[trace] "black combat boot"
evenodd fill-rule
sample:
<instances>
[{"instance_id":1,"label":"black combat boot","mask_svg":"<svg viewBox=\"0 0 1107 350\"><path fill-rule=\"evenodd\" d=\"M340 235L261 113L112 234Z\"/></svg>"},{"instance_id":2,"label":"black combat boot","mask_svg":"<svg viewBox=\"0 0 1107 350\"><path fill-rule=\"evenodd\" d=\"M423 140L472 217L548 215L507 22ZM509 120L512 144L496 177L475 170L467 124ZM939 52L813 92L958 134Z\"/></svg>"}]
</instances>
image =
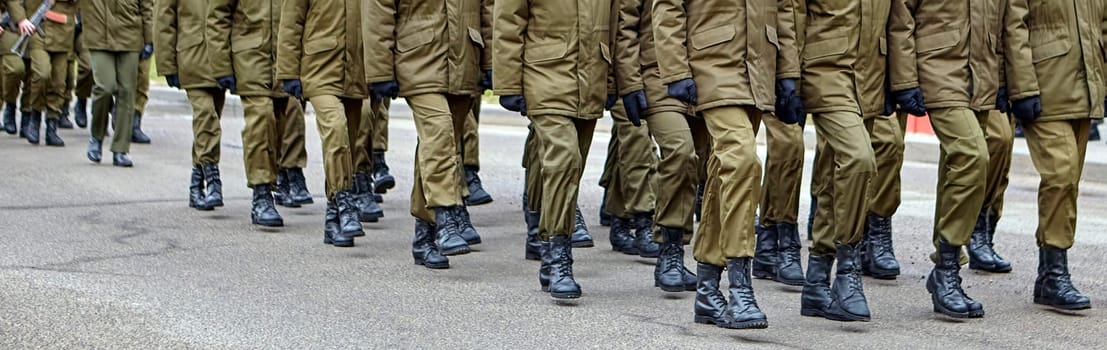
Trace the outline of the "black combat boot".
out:
<instances>
[{"instance_id":1,"label":"black combat boot","mask_svg":"<svg viewBox=\"0 0 1107 350\"><path fill-rule=\"evenodd\" d=\"M385 160L385 151L373 151L374 163L373 175L375 192L382 194L395 187L395 179L389 172L389 168Z\"/></svg>"},{"instance_id":2,"label":"black combat boot","mask_svg":"<svg viewBox=\"0 0 1107 350\"><path fill-rule=\"evenodd\" d=\"M355 202L358 209L358 217L361 222L378 222L380 218L384 216L383 209L371 198L372 186L369 173L354 173L354 190Z\"/></svg>"},{"instance_id":3,"label":"black combat boot","mask_svg":"<svg viewBox=\"0 0 1107 350\"><path fill-rule=\"evenodd\" d=\"M834 299L830 287L830 271L834 261L834 256L826 256L810 253L807 273L801 297L801 315L821 317L833 320L846 321L852 320L842 313Z\"/></svg>"},{"instance_id":4,"label":"black combat boot","mask_svg":"<svg viewBox=\"0 0 1107 350\"><path fill-rule=\"evenodd\" d=\"M340 225L340 218L338 206L335 200L331 200L327 202L325 215L324 238L324 244L332 244L337 247L354 247L354 237L343 234Z\"/></svg>"},{"instance_id":5,"label":"black combat boot","mask_svg":"<svg viewBox=\"0 0 1107 350\"><path fill-rule=\"evenodd\" d=\"M664 241L661 247L660 254L656 261L654 274L655 280L655 286L667 292L696 291L696 277L684 266L683 229L661 227L661 231Z\"/></svg>"},{"instance_id":6,"label":"black combat boot","mask_svg":"<svg viewBox=\"0 0 1107 350\"><path fill-rule=\"evenodd\" d=\"M928 276L926 284L927 291L931 294L934 312L957 318L977 318L985 316L982 305L976 302L966 295L961 286L962 280L959 274L961 246L954 246L941 239L938 245L938 260L934 268Z\"/></svg>"},{"instance_id":7,"label":"black combat boot","mask_svg":"<svg viewBox=\"0 0 1107 350\"><path fill-rule=\"evenodd\" d=\"M358 218L358 210L355 195L351 190L347 189L336 192L335 200L338 210L338 222L341 235L352 238L365 235L363 228Z\"/></svg>"},{"instance_id":8,"label":"black combat boot","mask_svg":"<svg viewBox=\"0 0 1107 350\"><path fill-rule=\"evenodd\" d=\"M834 304L838 306L838 313L852 321L869 321L871 316L863 288L861 268L862 242L851 244L840 244L836 245L837 255L837 272L831 290L834 300Z\"/></svg>"},{"instance_id":9,"label":"black combat boot","mask_svg":"<svg viewBox=\"0 0 1107 350\"><path fill-rule=\"evenodd\" d=\"M710 324L719 325L724 323L723 316L727 306L727 300L720 290L720 280L723 269L723 267L702 263L697 263L697 270L698 281L696 289L696 298L694 306L694 322L702 324Z\"/></svg>"},{"instance_id":10,"label":"black combat boot","mask_svg":"<svg viewBox=\"0 0 1107 350\"><path fill-rule=\"evenodd\" d=\"M752 275L757 278L768 279L775 279L777 274L777 269L779 257L778 247L779 241L775 225L765 226L755 223L756 238L755 245L755 252L752 267Z\"/></svg>"},{"instance_id":11,"label":"black combat boot","mask_svg":"<svg viewBox=\"0 0 1107 350\"><path fill-rule=\"evenodd\" d=\"M609 232L609 240L613 250L630 255L637 255L638 253L634 243L634 238L631 232L631 220L613 215L612 214L611 224Z\"/></svg>"},{"instance_id":12,"label":"black combat boot","mask_svg":"<svg viewBox=\"0 0 1107 350\"><path fill-rule=\"evenodd\" d=\"M756 302L752 285L751 271L752 257L728 258L729 300L722 317L722 323L717 325L724 328L737 329L767 328L768 324L766 316L759 308Z\"/></svg>"},{"instance_id":13,"label":"black combat boot","mask_svg":"<svg viewBox=\"0 0 1107 350\"><path fill-rule=\"evenodd\" d=\"M653 241L653 212L646 213L636 213L632 219L632 225L635 231L635 247L639 256L645 258L655 258L659 256L660 252L660 246Z\"/></svg>"},{"instance_id":14,"label":"black combat boot","mask_svg":"<svg viewBox=\"0 0 1107 350\"><path fill-rule=\"evenodd\" d=\"M1091 308L1090 300L1082 294L1073 286L1067 262L1067 250L1045 246L1041 246L1039 252L1039 261L1038 276L1035 283L1034 292L1034 303L1065 310L1079 310Z\"/></svg>"},{"instance_id":15,"label":"black combat boot","mask_svg":"<svg viewBox=\"0 0 1107 350\"><path fill-rule=\"evenodd\" d=\"M73 123L69 119L69 109L68 102L64 102L62 106L61 110L59 114L58 123L57 127L61 129L73 129L74 127Z\"/></svg>"},{"instance_id":16,"label":"black combat boot","mask_svg":"<svg viewBox=\"0 0 1107 350\"><path fill-rule=\"evenodd\" d=\"M797 224L791 223L784 223L776 225L778 241L778 252L776 280L787 285L800 286L804 285L805 280L802 268L801 255L801 247Z\"/></svg>"},{"instance_id":17,"label":"black combat boot","mask_svg":"<svg viewBox=\"0 0 1107 350\"><path fill-rule=\"evenodd\" d=\"M131 142L139 144L150 144L151 140L141 129L143 115L136 111L133 116L133 121Z\"/></svg>"},{"instance_id":18,"label":"black combat boot","mask_svg":"<svg viewBox=\"0 0 1107 350\"><path fill-rule=\"evenodd\" d=\"M73 112L75 121L77 126L81 128L86 128L88 124L88 115L87 111L88 107L86 98L77 98L73 108Z\"/></svg>"},{"instance_id":19,"label":"black combat boot","mask_svg":"<svg viewBox=\"0 0 1107 350\"><path fill-rule=\"evenodd\" d=\"M553 261L550 248L550 243L547 241L540 241L539 243L540 259L539 280L542 292L549 292L550 276L550 266Z\"/></svg>"},{"instance_id":20,"label":"black combat boot","mask_svg":"<svg viewBox=\"0 0 1107 350\"><path fill-rule=\"evenodd\" d=\"M55 118L48 118L45 123L45 141L46 145L51 146L64 147L64 140L57 134L59 119Z\"/></svg>"},{"instance_id":21,"label":"black combat boot","mask_svg":"<svg viewBox=\"0 0 1107 350\"><path fill-rule=\"evenodd\" d=\"M458 219L458 226L461 236L469 246L480 244L482 242L480 237L471 222L471 218L466 206L460 205L455 207L456 215Z\"/></svg>"},{"instance_id":22,"label":"black combat boot","mask_svg":"<svg viewBox=\"0 0 1107 350\"><path fill-rule=\"evenodd\" d=\"M574 248L589 248L594 246L594 242L591 236L586 223L585 223L583 215L579 207L577 207L575 213L575 230L571 236L571 242Z\"/></svg>"},{"instance_id":23,"label":"black combat boot","mask_svg":"<svg viewBox=\"0 0 1107 350\"><path fill-rule=\"evenodd\" d=\"M222 185L218 166L217 164L204 164L202 167L204 174L207 193L206 202L215 207L222 207L223 205Z\"/></svg>"},{"instance_id":24,"label":"black combat boot","mask_svg":"<svg viewBox=\"0 0 1107 350\"><path fill-rule=\"evenodd\" d=\"M288 169L281 169L278 171L276 189L274 193L274 198L277 204L285 207L294 208L300 207L301 205L293 199L291 192L291 182L288 176Z\"/></svg>"},{"instance_id":25,"label":"black combat boot","mask_svg":"<svg viewBox=\"0 0 1107 350\"><path fill-rule=\"evenodd\" d=\"M464 169L465 180L467 184L469 192L469 196L464 198L466 205L471 206L481 205L493 202L493 198L483 188L481 180L479 177L477 168L472 166L465 166Z\"/></svg>"},{"instance_id":26,"label":"black combat boot","mask_svg":"<svg viewBox=\"0 0 1107 350\"><path fill-rule=\"evenodd\" d=\"M253 224L270 227L279 227L283 226L283 219L277 211L275 207L274 200L272 194L272 190L269 184L260 184L253 187L251 219Z\"/></svg>"},{"instance_id":27,"label":"black combat boot","mask_svg":"<svg viewBox=\"0 0 1107 350\"><path fill-rule=\"evenodd\" d=\"M113 165L121 167L133 167L133 162L130 158L127 153L113 152Z\"/></svg>"},{"instance_id":28,"label":"black combat boot","mask_svg":"<svg viewBox=\"0 0 1107 350\"><path fill-rule=\"evenodd\" d=\"M862 273L877 279L895 279L900 273L900 267L894 253L892 238L892 227L891 218L882 217L871 213L867 216L862 259Z\"/></svg>"},{"instance_id":29,"label":"black combat boot","mask_svg":"<svg viewBox=\"0 0 1107 350\"><path fill-rule=\"evenodd\" d=\"M455 207L451 206L449 207L439 207L433 208L435 213L436 241L436 245L442 255L449 256L467 254L472 250L461 236Z\"/></svg>"},{"instance_id":30,"label":"black combat boot","mask_svg":"<svg viewBox=\"0 0 1107 350\"><path fill-rule=\"evenodd\" d=\"M599 211L599 215L600 221L601 226L607 227L611 226L612 215L606 211L606 203L608 191L605 187Z\"/></svg>"},{"instance_id":31,"label":"black combat boot","mask_svg":"<svg viewBox=\"0 0 1107 350\"><path fill-rule=\"evenodd\" d=\"M203 178L203 173L201 167L198 165L193 165L192 172L190 177L189 196L189 207L204 211L212 210L214 208L206 202L206 198L203 192L204 187Z\"/></svg>"},{"instance_id":32,"label":"black combat boot","mask_svg":"<svg viewBox=\"0 0 1107 350\"><path fill-rule=\"evenodd\" d=\"M538 240L540 215L538 211L528 209L524 209L524 216L527 227L525 250L525 260L541 260L541 249L542 243Z\"/></svg>"},{"instance_id":33,"label":"black combat boot","mask_svg":"<svg viewBox=\"0 0 1107 350\"><path fill-rule=\"evenodd\" d=\"M306 180L301 168L288 168L286 176L289 178L289 190L294 201L301 205L310 204L314 203L312 197L306 186Z\"/></svg>"},{"instance_id":34,"label":"black combat boot","mask_svg":"<svg viewBox=\"0 0 1107 350\"><path fill-rule=\"evenodd\" d=\"M32 113L27 111L20 111L20 127L18 131L20 138L26 138L26 132L30 125L32 118Z\"/></svg>"},{"instance_id":35,"label":"black combat boot","mask_svg":"<svg viewBox=\"0 0 1107 350\"><path fill-rule=\"evenodd\" d=\"M972 234L970 242L967 248L969 259L969 268L979 270L996 273L1006 273L1012 270L1011 264L1004 259L995 252L992 238L994 234L994 230L988 208L984 208L980 213Z\"/></svg>"},{"instance_id":36,"label":"black combat boot","mask_svg":"<svg viewBox=\"0 0 1107 350\"><path fill-rule=\"evenodd\" d=\"M39 129L42 122L42 116L40 112L35 111L30 113L30 117L25 128L25 135L28 142L32 144L39 144L40 138Z\"/></svg>"},{"instance_id":37,"label":"black combat boot","mask_svg":"<svg viewBox=\"0 0 1107 350\"><path fill-rule=\"evenodd\" d=\"M100 163L102 156L102 141L90 136L89 143L86 154L89 160L95 163Z\"/></svg>"},{"instance_id":38,"label":"black combat boot","mask_svg":"<svg viewBox=\"0 0 1107 350\"><path fill-rule=\"evenodd\" d=\"M573 263L571 239L569 236L559 235L551 238L549 251L550 261L548 266L549 280L549 291L552 298L557 299L575 299L581 297L581 289L574 279L572 267Z\"/></svg>"},{"instance_id":39,"label":"black combat boot","mask_svg":"<svg viewBox=\"0 0 1107 350\"><path fill-rule=\"evenodd\" d=\"M3 110L3 129L6 133L11 134L15 134L19 131L15 121L15 104L5 104Z\"/></svg>"},{"instance_id":40,"label":"black combat boot","mask_svg":"<svg viewBox=\"0 0 1107 350\"><path fill-rule=\"evenodd\" d=\"M434 233L435 229L432 224L416 217L415 222L414 236L412 246L412 253L415 265L422 265L431 269L445 269L449 268L449 262L448 258L440 254L435 244Z\"/></svg>"}]
</instances>

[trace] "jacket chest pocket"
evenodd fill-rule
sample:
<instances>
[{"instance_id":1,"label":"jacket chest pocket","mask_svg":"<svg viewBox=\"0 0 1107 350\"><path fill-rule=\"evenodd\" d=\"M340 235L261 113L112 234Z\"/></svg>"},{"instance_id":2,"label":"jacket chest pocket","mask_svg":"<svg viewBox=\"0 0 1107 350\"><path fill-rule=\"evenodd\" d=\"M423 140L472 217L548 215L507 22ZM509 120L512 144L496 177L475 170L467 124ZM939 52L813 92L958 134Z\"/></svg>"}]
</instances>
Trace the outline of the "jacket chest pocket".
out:
<instances>
[{"instance_id":1,"label":"jacket chest pocket","mask_svg":"<svg viewBox=\"0 0 1107 350\"><path fill-rule=\"evenodd\" d=\"M249 35L237 38L233 38L230 46L232 52L236 53L246 51L258 49L264 42L263 38L259 35Z\"/></svg>"},{"instance_id":2,"label":"jacket chest pocket","mask_svg":"<svg viewBox=\"0 0 1107 350\"><path fill-rule=\"evenodd\" d=\"M1062 56L1068 53L1072 49L1072 44L1066 40L1059 40L1041 45L1032 47L1032 54L1033 62L1038 63L1053 58Z\"/></svg>"},{"instance_id":3,"label":"jacket chest pocket","mask_svg":"<svg viewBox=\"0 0 1107 350\"><path fill-rule=\"evenodd\" d=\"M304 43L304 51L305 55L314 55L334 50L338 47L337 39L332 36L309 41Z\"/></svg>"},{"instance_id":4,"label":"jacket chest pocket","mask_svg":"<svg viewBox=\"0 0 1107 350\"><path fill-rule=\"evenodd\" d=\"M936 51L956 46L961 41L961 36L959 31L953 30L955 31L950 31L926 35L919 37L916 41L916 53L924 53Z\"/></svg>"},{"instance_id":5,"label":"jacket chest pocket","mask_svg":"<svg viewBox=\"0 0 1107 350\"><path fill-rule=\"evenodd\" d=\"M693 49L699 51L731 41L735 38L736 32L735 28L730 25L726 25L702 31L691 35L689 39L690 45Z\"/></svg>"},{"instance_id":6,"label":"jacket chest pocket","mask_svg":"<svg viewBox=\"0 0 1107 350\"><path fill-rule=\"evenodd\" d=\"M430 43L434 40L434 33L429 30L424 30L420 31L416 31L410 32L397 40L396 45L396 51L400 53L405 53Z\"/></svg>"},{"instance_id":7,"label":"jacket chest pocket","mask_svg":"<svg viewBox=\"0 0 1107 350\"><path fill-rule=\"evenodd\" d=\"M524 60L529 63L536 63L549 61L559 59L565 57L568 46L566 42L558 42L527 45L524 49Z\"/></svg>"},{"instance_id":8,"label":"jacket chest pocket","mask_svg":"<svg viewBox=\"0 0 1107 350\"><path fill-rule=\"evenodd\" d=\"M848 36L830 38L815 42L808 42L804 48L802 56L804 61L813 61L824 58L839 56L845 53L849 48Z\"/></svg>"}]
</instances>

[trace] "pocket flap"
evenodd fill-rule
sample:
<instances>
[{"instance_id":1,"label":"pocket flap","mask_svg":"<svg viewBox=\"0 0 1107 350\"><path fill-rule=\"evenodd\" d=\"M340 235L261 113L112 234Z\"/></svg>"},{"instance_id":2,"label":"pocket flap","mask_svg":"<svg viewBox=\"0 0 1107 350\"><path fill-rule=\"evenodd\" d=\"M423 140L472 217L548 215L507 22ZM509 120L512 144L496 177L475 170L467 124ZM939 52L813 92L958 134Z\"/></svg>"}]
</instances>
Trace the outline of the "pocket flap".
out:
<instances>
[{"instance_id":1,"label":"pocket flap","mask_svg":"<svg viewBox=\"0 0 1107 350\"><path fill-rule=\"evenodd\" d=\"M261 37L255 36L250 37L236 38L232 39L231 48L231 52L239 52L257 49L265 42Z\"/></svg>"},{"instance_id":2,"label":"pocket flap","mask_svg":"<svg viewBox=\"0 0 1107 350\"><path fill-rule=\"evenodd\" d=\"M777 29L774 27L766 24L766 34L767 40L777 48L777 50L780 50L780 46Z\"/></svg>"},{"instance_id":3,"label":"pocket flap","mask_svg":"<svg viewBox=\"0 0 1107 350\"><path fill-rule=\"evenodd\" d=\"M1066 54L1071 50L1072 46L1070 42L1066 40L1057 40L1032 48L1032 55L1033 63L1037 63L1048 59L1058 57Z\"/></svg>"},{"instance_id":4,"label":"pocket flap","mask_svg":"<svg viewBox=\"0 0 1107 350\"><path fill-rule=\"evenodd\" d=\"M689 40L693 49L700 50L704 49L726 42L733 40L736 34L735 28L731 25L726 25L719 27L706 30L698 33L692 34Z\"/></svg>"},{"instance_id":5,"label":"pocket flap","mask_svg":"<svg viewBox=\"0 0 1107 350\"><path fill-rule=\"evenodd\" d=\"M434 40L434 35L432 31L428 30L421 30L419 31L413 31L398 39L396 43L396 48L397 52L407 52L419 47L427 44Z\"/></svg>"},{"instance_id":6,"label":"pocket flap","mask_svg":"<svg viewBox=\"0 0 1107 350\"><path fill-rule=\"evenodd\" d=\"M470 27L468 29L468 33L471 40L478 46L485 49L485 44L482 36L479 30Z\"/></svg>"},{"instance_id":7,"label":"pocket flap","mask_svg":"<svg viewBox=\"0 0 1107 350\"><path fill-rule=\"evenodd\" d=\"M539 62L552 60L562 58L567 54L567 43L563 42L554 42L554 43L535 45L529 45L524 48L524 59L528 62Z\"/></svg>"},{"instance_id":8,"label":"pocket flap","mask_svg":"<svg viewBox=\"0 0 1107 350\"><path fill-rule=\"evenodd\" d=\"M803 51L803 59L810 60L826 57L840 55L844 54L849 48L848 38L844 36L842 37L832 38L816 42L807 42Z\"/></svg>"},{"instance_id":9,"label":"pocket flap","mask_svg":"<svg viewBox=\"0 0 1107 350\"><path fill-rule=\"evenodd\" d=\"M203 36L197 35L191 36L178 36L178 41L176 47L178 51L181 51L200 45L204 40Z\"/></svg>"},{"instance_id":10,"label":"pocket flap","mask_svg":"<svg viewBox=\"0 0 1107 350\"><path fill-rule=\"evenodd\" d=\"M332 37L327 37L313 40L304 43L304 53L308 55L312 55L336 49L338 44L336 39Z\"/></svg>"},{"instance_id":11,"label":"pocket flap","mask_svg":"<svg viewBox=\"0 0 1107 350\"><path fill-rule=\"evenodd\" d=\"M922 36L916 39L916 53L922 53L929 52L952 47L956 45L960 42L961 38L960 32L956 30L950 31Z\"/></svg>"}]
</instances>

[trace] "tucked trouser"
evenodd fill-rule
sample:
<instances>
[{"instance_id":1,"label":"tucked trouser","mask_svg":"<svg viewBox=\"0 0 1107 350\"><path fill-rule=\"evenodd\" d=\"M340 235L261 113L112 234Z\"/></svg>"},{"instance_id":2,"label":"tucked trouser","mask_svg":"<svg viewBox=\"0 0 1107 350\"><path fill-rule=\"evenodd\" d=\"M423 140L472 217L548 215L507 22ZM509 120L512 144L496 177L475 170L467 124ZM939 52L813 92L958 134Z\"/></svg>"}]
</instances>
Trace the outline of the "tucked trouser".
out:
<instances>
[{"instance_id":1,"label":"tucked trouser","mask_svg":"<svg viewBox=\"0 0 1107 350\"><path fill-rule=\"evenodd\" d=\"M525 194L524 209L537 210L541 209L542 187L541 171L542 151L541 141L537 134L533 123L528 125L528 134L525 141L522 164L525 171Z\"/></svg>"},{"instance_id":2,"label":"tucked trouser","mask_svg":"<svg viewBox=\"0 0 1107 350\"><path fill-rule=\"evenodd\" d=\"M765 172L760 201L760 223L765 226L779 224L797 224L800 189L803 173L804 152L805 150L802 126L783 123L773 115L767 115L762 121L765 127L767 148L765 163Z\"/></svg>"},{"instance_id":3,"label":"tucked trouser","mask_svg":"<svg viewBox=\"0 0 1107 350\"><path fill-rule=\"evenodd\" d=\"M372 121L373 127L372 141L373 151L384 152L388 150L388 143L389 131L388 127L389 123L389 116L391 100L387 99L384 99L373 115L373 119Z\"/></svg>"},{"instance_id":4,"label":"tucked trouser","mask_svg":"<svg viewBox=\"0 0 1107 350\"><path fill-rule=\"evenodd\" d=\"M725 266L728 258L753 257L755 234L753 223L755 218L760 188L762 166L757 154L756 143L756 131L763 113L750 106L717 107L702 112L713 143L713 151L708 163L707 187L705 191L700 231L693 239L695 261L718 266Z\"/></svg>"},{"instance_id":5,"label":"tucked trouser","mask_svg":"<svg viewBox=\"0 0 1107 350\"><path fill-rule=\"evenodd\" d=\"M555 236L569 236L575 229L575 217L580 180L591 144L596 121L555 115L529 116L540 141L541 157L540 175L542 191L540 208L539 239L546 240Z\"/></svg>"},{"instance_id":6,"label":"tucked trouser","mask_svg":"<svg viewBox=\"0 0 1107 350\"><path fill-rule=\"evenodd\" d=\"M4 103L11 104L17 104L20 94L20 86L25 75L26 68L23 59L16 55L11 54L0 55L0 68L2 68L3 84L3 91L2 98Z\"/></svg>"},{"instance_id":7,"label":"tucked trouser","mask_svg":"<svg viewBox=\"0 0 1107 350\"><path fill-rule=\"evenodd\" d=\"M710 135L703 119L687 116L683 113L667 111L655 113L647 117L649 131L660 150L660 158L658 164L656 178L656 211L654 219L657 226L683 229L685 233L684 238L686 242L691 241L693 230L693 214L698 178L697 170L700 162L696 153L696 145L709 142ZM654 241L662 242L661 232L654 230Z\"/></svg>"},{"instance_id":8,"label":"tucked trouser","mask_svg":"<svg viewBox=\"0 0 1107 350\"><path fill-rule=\"evenodd\" d=\"M940 155L938 167L937 201L935 206L934 241L936 245L940 238L955 246L962 246L968 244L982 205L987 185L986 179L988 167L988 151L983 130L983 125L989 112L977 112L965 107L933 109L929 111L931 123L940 142Z\"/></svg>"},{"instance_id":9,"label":"tucked trouser","mask_svg":"<svg viewBox=\"0 0 1107 350\"><path fill-rule=\"evenodd\" d=\"M90 51L90 59L93 70L94 87L92 93L92 118L91 131L92 137L102 141L106 133L110 114L114 106L122 110L129 110L133 108L137 67L139 59L139 52L126 52L100 51ZM129 153L130 142L132 135L132 118L114 118L114 132L111 151L115 153Z\"/></svg>"},{"instance_id":10,"label":"tucked trouser","mask_svg":"<svg viewBox=\"0 0 1107 350\"><path fill-rule=\"evenodd\" d=\"M1091 122L1090 119L1042 121L1022 124L1033 163L1041 178L1038 191L1038 210L1039 220L1036 234L1038 247L1050 247L1064 250L1073 247L1077 217L1077 201L1079 193L1079 185L1084 165Z\"/></svg>"},{"instance_id":11,"label":"tucked trouser","mask_svg":"<svg viewBox=\"0 0 1107 350\"><path fill-rule=\"evenodd\" d=\"M1007 115L993 110L988 114L985 125L984 132L989 154L989 162L987 174L987 185L981 210L987 209L993 217L1000 217L1002 213L1005 192L1008 186L1014 138L1014 120Z\"/></svg>"},{"instance_id":12,"label":"tucked trouser","mask_svg":"<svg viewBox=\"0 0 1107 350\"><path fill-rule=\"evenodd\" d=\"M873 118L868 127L876 162L876 173L872 179L871 199L869 205L869 212L882 217L892 217L898 209L901 203L901 178L900 174L903 163L903 156L905 147L904 140L908 114L900 112L892 116L878 116Z\"/></svg>"},{"instance_id":13,"label":"tucked trouser","mask_svg":"<svg viewBox=\"0 0 1107 350\"><path fill-rule=\"evenodd\" d=\"M817 209L813 225L813 238L812 253L819 255L835 255L837 243L852 244L862 239L866 215L870 201L871 181L877 168L873 147L868 129L875 123L877 118L863 119L860 114L849 112L829 112L815 115L814 119L818 138L812 185L817 204Z\"/></svg>"},{"instance_id":14,"label":"tucked trouser","mask_svg":"<svg viewBox=\"0 0 1107 350\"><path fill-rule=\"evenodd\" d=\"M287 97L273 99L276 118L277 135L279 135L278 149L279 155L278 164L279 168L305 168L307 164L307 154L305 144L306 131L305 126L304 106L298 100Z\"/></svg>"},{"instance_id":15,"label":"tucked trouser","mask_svg":"<svg viewBox=\"0 0 1107 350\"><path fill-rule=\"evenodd\" d=\"M610 178L606 207L609 213L624 218L640 213L648 213L654 211L656 203L655 186L655 180L658 157L649 133L648 122L643 119L641 127L635 127L629 120L621 103L617 103L611 110L615 125L613 131L618 141L615 158L614 172Z\"/></svg>"},{"instance_id":16,"label":"tucked trouser","mask_svg":"<svg viewBox=\"0 0 1107 350\"><path fill-rule=\"evenodd\" d=\"M30 87L31 94L29 101L32 110L44 112L49 111L55 113L46 113L47 118L56 119L60 117L60 110L64 102L65 94L69 52L49 52L45 50L33 48L27 52L31 60L31 74Z\"/></svg>"},{"instance_id":17,"label":"tucked trouser","mask_svg":"<svg viewBox=\"0 0 1107 350\"><path fill-rule=\"evenodd\" d=\"M94 84L93 79L93 75L90 60L90 54L88 50L83 48L77 51L77 72L75 90L75 94L77 98L87 98L91 97L92 88ZM148 79L148 76L138 76L140 77Z\"/></svg>"},{"instance_id":18,"label":"tucked trouser","mask_svg":"<svg viewBox=\"0 0 1107 350\"><path fill-rule=\"evenodd\" d=\"M265 184L275 184L277 172L277 152L279 148L276 124L276 111L272 96L241 96L245 122L245 126L242 131L243 154L248 186L252 188L254 185Z\"/></svg>"},{"instance_id":19,"label":"tucked trouser","mask_svg":"<svg viewBox=\"0 0 1107 350\"><path fill-rule=\"evenodd\" d=\"M218 164L220 160L221 127L220 122L225 100L225 95L223 90L215 88L190 88L185 90L190 103L193 115L193 133L192 160L194 165ZM133 110L120 108L119 111ZM130 118L115 118L118 119L132 119ZM135 73L139 72L136 66Z\"/></svg>"},{"instance_id":20,"label":"tucked trouser","mask_svg":"<svg viewBox=\"0 0 1107 350\"><path fill-rule=\"evenodd\" d=\"M372 161L370 155L372 151L372 140L375 126L373 122L375 115L378 111L382 100L374 99L364 100L361 109L361 121L358 129L356 133L356 138L352 140L353 144L353 159L355 172L370 172L372 169Z\"/></svg>"},{"instance_id":21,"label":"tucked trouser","mask_svg":"<svg viewBox=\"0 0 1107 350\"><path fill-rule=\"evenodd\" d=\"M459 148L459 142L462 137L466 117L471 111L474 96L431 93L407 97L408 103L412 110L418 136L414 181L411 199L411 212L413 216L431 222L435 222L433 208L462 205L465 194Z\"/></svg>"},{"instance_id":22,"label":"tucked trouser","mask_svg":"<svg viewBox=\"0 0 1107 350\"><path fill-rule=\"evenodd\" d=\"M152 59L139 61L138 70L138 79L136 87L135 112L140 114L144 114L148 100L150 81L149 77L151 66L154 63Z\"/></svg>"},{"instance_id":23,"label":"tucked trouser","mask_svg":"<svg viewBox=\"0 0 1107 350\"><path fill-rule=\"evenodd\" d=\"M321 95L308 98L315 110L318 131L322 140L323 158L327 198L332 201L339 191L351 189L353 172L352 140L355 136L359 126L362 99L340 97L332 95Z\"/></svg>"},{"instance_id":24,"label":"tucked trouser","mask_svg":"<svg viewBox=\"0 0 1107 350\"><path fill-rule=\"evenodd\" d=\"M479 133L478 133L481 104L480 96L474 98L474 102L470 112L466 117L463 130L462 139L462 162L464 167L471 167L476 169L480 169L479 138Z\"/></svg>"}]
</instances>

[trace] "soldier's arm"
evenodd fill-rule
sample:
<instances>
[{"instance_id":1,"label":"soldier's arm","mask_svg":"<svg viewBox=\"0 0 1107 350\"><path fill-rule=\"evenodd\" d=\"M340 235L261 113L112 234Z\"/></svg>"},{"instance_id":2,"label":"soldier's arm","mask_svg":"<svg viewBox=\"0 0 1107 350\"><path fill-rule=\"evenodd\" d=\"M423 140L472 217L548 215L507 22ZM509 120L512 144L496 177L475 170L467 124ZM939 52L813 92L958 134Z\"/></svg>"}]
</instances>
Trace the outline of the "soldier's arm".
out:
<instances>
[{"instance_id":1,"label":"soldier's arm","mask_svg":"<svg viewBox=\"0 0 1107 350\"><path fill-rule=\"evenodd\" d=\"M488 70L492 70L492 52L493 20L494 0L483 0L481 7L481 24L480 28L482 39L484 45L481 49L480 66L482 71Z\"/></svg>"},{"instance_id":2,"label":"soldier's arm","mask_svg":"<svg viewBox=\"0 0 1107 350\"><path fill-rule=\"evenodd\" d=\"M365 13L367 25L365 27L366 31L363 36L365 44L365 67L366 81L370 83L385 82L395 80L395 30L396 0L371 0L366 3L367 7Z\"/></svg>"},{"instance_id":3,"label":"soldier's arm","mask_svg":"<svg viewBox=\"0 0 1107 350\"><path fill-rule=\"evenodd\" d=\"M693 77L688 61L687 49L686 14L684 8L684 0L658 0L653 3L652 10L652 19L655 42L655 51L661 76L662 82L666 84Z\"/></svg>"},{"instance_id":4,"label":"soldier's arm","mask_svg":"<svg viewBox=\"0 0 1107 350\"><path fill-rule=\"evenodd\" d=\"M800 53L802 40L800 38L800 33L797 26L798 21L804 20L803 15L798 14L796 2L801 0L778 0L778 17L777 30L779 47L777 65L777 79L798 79L801 75Z\"/></svg>"},{"instance_id":5,"label":"soldier's arm","mask_svg":"<svg viewBox=\"0 0 1107 350\"><path fill-rule=\"evenodd\" d=\"M497 95L523 95L522 75L523 71L524 34L530 17L528 4L528 0L498 0L494 5L495 25L493 29L493 68L494 90Z\"/></svg>"},{"instance_id":6,"label":"soldier's arm","mask_svg":"<svg viewBox=\"0 0 1107 350\"><path fill-rule=\"evenodd\" d=\"M1006 64L1007 90L1010 100L1014 101L1029 97L1040 95L1039 87L1035 69L1033 65L1032 52L1029 42L1029 29L1027 23L1029 16L1029 9L1028 0L1009 0L1005 22L1004 37L1004 56Z\"/></svg>"},{"instance_id":7,"label":"soldier's arm","mask_svg":"<svg viewBox=\"0 0 1107 350\"><path fill-rule=\"evenodd\" d=\"M917 65L915 33L916 25L914 17L914 12L916 8L916 0L892 0L891 5L891 10L888 22L888 66L890 86L890 91L899 91L919 87Z\"/></svg>"},{"instance_id":8,"label":"soldier's arm","mask_svg":"<svg viewBox=\"0 0 1107 350\"><path fill-rule=\"evenodd\" d=\"M155 39L154 32L154 23L153 16L155 4L155 0L140 0L139 3L141 15L142 27L143 43L153 43Z\"/></svg>"},{"instance_id":9,"label":"soldier's arm","mask_svg":"<svg viewBox=\"0 0 1107 350\"><path fill-rule=\"evenodd\" d=\"M178 73L177 54L176 50L177 42L177 6L178 0L156 0L154 12L155 20L155 39L154 43L157 71L159 75L166 76Z\"/></svg>"},{"instance_id":10,"label":"soldier's arm","mask_svg":"<svg viewBox=\"0 0 1107 350\"><path fill-rule=\"evenodd\" d=\"M616 84L618 88L618 95L624 96L632 92L644 89L641 72L640 47L640 24L642 0L615 0L619 5L618 17L614 47L615 61Z\"/></svg>"},{"instance_id":11,"label":"soldier's arm","mask_svg":"<svg viewBox=\"0 0 1107 350\"><path fill-rule=\"evenodd\" d=\"M308 8L307 0L284 0L281 9L277 48L277 80L286 80L300 79L300 67L303 47L302 40L304 25Z\"/></svg>"},{"instance_id":12,"label":"soldier's arm","mask_svg":"<svg viewBox=\"0 0 1107 350\"><path fill-rule=\"evenodd\" d=\"M231 41L233 18L237 0L209 0L209 7L207 22L207 29L209 32L206 42L207 47L212 58L210 61L213 67L213 72L216 77L223 77L233 75L234 71L232 63Z\"/></svg>"},{"instance_id":13,"label":"soldier's arm","mask_svg":"<svg viewBox=\"0 0 1107 350\"><path fill-rule=\"evenodd\" d=\"M10 18L10 22L14 25L16 25L21 21L26 19L26 11L23 6L19 0L7 0L6 3Z\"/></svg>"}]
</instances>

